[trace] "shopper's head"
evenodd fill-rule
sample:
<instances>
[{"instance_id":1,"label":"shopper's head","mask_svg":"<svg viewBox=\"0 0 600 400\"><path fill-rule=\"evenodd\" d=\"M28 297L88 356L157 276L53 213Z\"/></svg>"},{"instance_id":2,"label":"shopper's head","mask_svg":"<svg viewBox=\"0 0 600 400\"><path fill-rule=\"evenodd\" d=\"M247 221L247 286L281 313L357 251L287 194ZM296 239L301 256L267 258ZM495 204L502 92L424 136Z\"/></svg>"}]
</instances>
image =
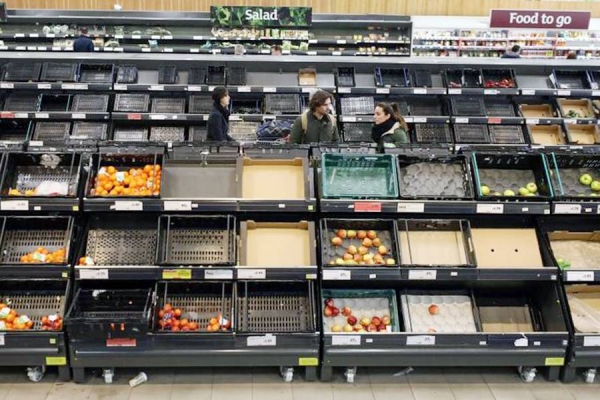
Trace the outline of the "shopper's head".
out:
<instances>
[{"instance_id":1,"label":"shopper's head","mask_svg":"<svg viewBox=\"0 0 600 400\"><path fill-rule=\"evenodd\" d=\"M225 108L229 107L230 98L229 94L226 88L221 86L217 86L213 91L212 94L212 98L215 104L218 104Z\"/></svg>"},{"instance_id":2,"label":"shopper's head","mask_svg":"<svg viewBox=\"0 0 600 400\"><path fill-rule=\"evenodd\" d=\"M567 55L566 59L577 59L577 53L574 51L570 51Z\"/></svg>"},{"instance_id":3,"label":"shopper's head","mask_svg":"<svg viewBox=\"0 0 600 400\"><path fill-rule=\"evenodd\" d=\"M519 53L521 49L522 48L518 45L513 45L511 49L512 52L515 53Z\"/></svg>"},{"instance_id":4,"label":"shopper's head","mask_svg":"<svg viewBox=\"0 0 600 400\"><path fill-rule=\"evenodd\" d=\"M310 99L309 103L309 107L312 112L322 115L325 115L329 113L329 110L332 104L332 96L327 92L323 90L319 90L314 93Z\"/></svg>"},{"instance_id":5,"label":"shopper's head","mask_svg":"<svg viewBox=\"0 0 600 400\"><path fill-rule=\"evenodd\" d=\"M81 27L80 30L80 34L83 35L88 35L88 28L86 27Z\"/></svg>"},{"instance_id":6,"label":"shopper's head","mask_svg":"<svg viewBox=\"0 0 600 400\"><path fill-rule=\"evenodd\" d=\"M281 46L277 45L275 45L271 47L271 55L280 55L282 54L282 50Z\"/></svg>"},{"instance_id":7,"label":"shopper's head","mask_svg":"<svg viewBox=\"0 0 600 400\"><path fill-rule=\"evenodd\" d=\"M381 102L376 105L374 112L374 120L376 125L380 125L387 122L391 119L396 122L399 122L401 126L404 130L408 130L407 129L406 123L400 112L399 105L396 103L389 103Z\"/></svg>"}]
</instances>

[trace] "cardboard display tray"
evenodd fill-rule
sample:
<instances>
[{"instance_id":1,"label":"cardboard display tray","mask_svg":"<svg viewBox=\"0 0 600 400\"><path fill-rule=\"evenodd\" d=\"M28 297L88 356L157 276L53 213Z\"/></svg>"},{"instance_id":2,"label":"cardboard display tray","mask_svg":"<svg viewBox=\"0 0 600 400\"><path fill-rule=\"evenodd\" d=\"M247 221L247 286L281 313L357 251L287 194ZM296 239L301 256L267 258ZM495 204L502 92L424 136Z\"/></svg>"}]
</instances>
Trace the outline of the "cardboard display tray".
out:
<instances>
[{"instance_id":1,"label":"cardboard display tray","mask_svg":"<svg viewBox=\"0 0 600 400\"><path fill-rule=\"evenodd\" d=\"M570 311L576 333L600 333L600 287L596 286L580 285L571 285L566 288Z\"/></svg>"},{"instance_id":2,"label":"cardboard display tray","mask_svg":"<svg viewBox=\"0 0 600 400\"><path fill-rule=\"evenodd\" d=\"M299 158L293 159L258 159L244 158L243 162L241 179L242 183L241 193L243 199L294 200L302 200L306 198L305 189L306 180L304 167L305 160Z\"/></svg>"},{"instance_id":3,"label":"cardboard display tray","mask_svg":"<svg viewBox=\"0 0 600 400\"><path fill-rule=\"evenodd\" d=\"M537 145L555 146L567 144L567 139L565 133L560 125L528 125L528 129L530 137L531 143Z\"/></svg>"},{"instance_id":4,"label":"cardboard display tray","mask_svg":"<svg viewBox=\"0 0 600 400\"><path fill-rule=\"evenodd\" d=\"M561 114L565 118L594 118L595 116L594 110L591 101L588 99L559 99L557 100Z\"/></svg>"},{"instance_id":5,"label":"cardboard display tray","mask_svg":"<svg viewBox=\"0 0 600 400\"><path fill-rule=\"evenodd\" d=\"M522 104L519 107L522 116L526 118L552 118L557 117L556 113L551 104L538 104L534 105Z\"/></svg>"},{"instance_id":6,"label":"cardboard display tray","mask_svg":"<svg viewBox=\"0 0 600 400\"><path fill-rule=\"evenodd\" d=\"M581 145L591 145L600 144L600 127L597 125L584 125L570 124L566 126L570 142L574 144Z\"/></svg>"},{"instance_id":7,"label":"cardboard display tray","mask_svg":"<svg viewBox=\"0 0 600 400\"><path fill-rule=\"evenodd\" d=\"M505 228L501 229L487 228L472 228L471 233L473 240L477 262L479 268L540 268L544 267L540 252L538 240L535 229L529 228Z\"/></svg>"},{"instance_id":8,"label":"cardboard display tray","mask_svg":"<svg viewBox=\"0 0 600 400\"><path fill-rule=\"evenodd\" d=\"M548 238L550 242L550 247L554 257L556 260L561 259L571 264L569 269L600 269L600 232L580 232L557 231L548 233Z\"/></svg>"},{"instance_id":9,"label":"cardboard display tray","mask_svg":"<svg viewBox=\"0 0 600 400\"><path fill-rule=\"evenodd\" d=\"M529 307L527 305L510 307L508 306L479 306L479 314L483 332L498 333L533 332L534 330Z\"/></svg>"}]
</instances>

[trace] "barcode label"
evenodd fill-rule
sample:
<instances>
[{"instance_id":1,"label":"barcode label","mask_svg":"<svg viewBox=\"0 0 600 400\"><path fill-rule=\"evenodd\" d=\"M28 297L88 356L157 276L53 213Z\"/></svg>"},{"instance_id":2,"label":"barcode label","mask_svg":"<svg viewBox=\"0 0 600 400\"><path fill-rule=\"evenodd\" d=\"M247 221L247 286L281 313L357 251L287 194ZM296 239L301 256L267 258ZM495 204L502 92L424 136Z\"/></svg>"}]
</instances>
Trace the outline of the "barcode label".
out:
<instances>
[{"instance_id":1,"label":"barcode label","mask_svg":"<svg viewBox=\"0 0 600 400\"><path fill-rule=\"evenodd\" d=\"M206 270L205 273L205 279L222 280L229 280L233 279L233 271L231 270L218 270L214 269L216 270Z\"/></svg>"},{"instance_id":2,"label":"barcode label","mask_svg":"<svg viewBox=\"0 0 600 400\"><path fill-rule=\"evenodd\" d=\"M333 335L332 338L332 345L335 346L360 346L361 344L361 336L357 335Z\"/></svg>"},{"instance_id":3,"label":"barcode label","mask_svg":"<svg viewBox=\"0 0 600 400\"><path fill-rule=\"evenodd\" d=\"M109 279L109 273L108 269L87 269L81 268L80 270L79 268L79 273L80 279L91 279L96 280L100 279L104 280Z\"/></svg>"},{"instance_id":4,"label":"barcode label","mask_svg":"<svg viewBox=\"0 0 600 400\"><path fill-rule=\"evenodd\" d=\"M251 347L258 346L276 346L276 336L270 335L266 335L264 336L251 336L247 338L247 346Z\"/></svg>"}]
</instances>

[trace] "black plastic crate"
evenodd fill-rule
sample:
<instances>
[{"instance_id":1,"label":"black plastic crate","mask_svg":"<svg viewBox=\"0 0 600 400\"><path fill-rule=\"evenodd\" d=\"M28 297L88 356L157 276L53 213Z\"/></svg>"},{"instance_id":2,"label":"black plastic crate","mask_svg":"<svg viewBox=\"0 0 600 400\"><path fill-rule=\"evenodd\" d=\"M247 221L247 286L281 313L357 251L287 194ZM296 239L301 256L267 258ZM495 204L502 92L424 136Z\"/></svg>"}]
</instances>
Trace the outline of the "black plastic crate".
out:
<instances>
[{"instance_id":1,"label":"black plastic crate","mask_svg":"<svg viewBox=\"0 0 600 400\"><path fill-rule=\"evenodd\" d=\"M265 113L272 114L298 114L301 112L300 105L300 94L265 94Z\"/></svg>"},{"instance_id":2,"label":"black plastic crate","mask_svg":"<svg viewBox=\"0 0 600 400\"><path fill-rule=\"evenodd\" d=\"M526 144L524 133L522 127L518 125L493 125L489 126L490 138L491 143L496 144Z\"/></svg>"},{"instance_id":3,"label":"black plastic crate","mask_svg":"<svg viewBox=\"0 0 600 400\"><path fill-rule=\"evenodd\" d=\"M188 133L188 141L192 143L202 143L207 141L207 130L206 126L193 126L189 128Z\"/></svg>"},{"instance_id":4,"label":"black plastic crate","mask_svg":"<svg viewBox=\"0 0 600 400\"><path fill-rule=\"evenodd\" d=\"M373 96L363 96L361 97L343 97L340 99L341 113L344 115L371 115L375 107L375 102Z\"/></svg>"},{"instance_id":5,"label":"black plastic crate","mask_svg":"<svg viewBox=\"0 0 600 400\"><path fill-rule=\"evenodd\" d=\"M591 88L595 90L600 89L600 71L598 70L591 70L589 71L588 72L588 78L590 82Z\"/></svg>"},{"instance_id":6,"label":"black plastic crate","mask_svg":"<svg viewBox=\"0 0 600 400\"><path fill-rule=\"evenodd\" d=\"M214 101L210 95L194 95L190 97L188 108L188 112L191 114L207 114L211 112L213 108Z\"/></svg>"},{"instance_id":7,"label":"black plastic crate","mask_svg":"<svg viewBox=\"0 0 600 400\"><path fill-rule=\"evenodd\" d=\"M21 82L38 81L41 71L42 67L42 63L22 62L11 62L4 65L3 70L2 77L2 81L11 82Z\"/></svg>"},{"instance_id":8,"label":"black plastic crate","mask_svg":"<svg viewBox=\"0 0 600 400\"><path fill-rule=\"evenodd\" d=\"M81 64L79 71L79 81L86 83L113 83L114 75L114 64Z\"/></svg>"},{"instance_id":9,"label":"black plastic crate","mask_svg":"<svg viewBox=\"0 0 600 400\"><path fill-rule=\"evenodd\" d=\"M40 80L46 82L76 82L79 68L79 64L67 63L46 62L43 66L41 75Z\"/></svg>"},{"instance_id":10,"label":"black plastic crate","mask_svg":"<svg viewBox=\"0 0 600 400\"><path fill-rule=\"evenodd\" d=\"M141 112L143 113L148 112L150 97L148 94L117 94L115 97L115 101L113 109L116 112Z\"/></svg>"},{"instance_id":11,"label":"black plastic crate","mask_svg":"<svg viewBox=\"0 0 600 400\"><path fill-rule=\"evenodd\" d=\"M76 112L88 112L92 113L97 112L108 112L109 95L85 95L79 94L74 96L73 97L71 111Z\"/></svg>"},{"instance_id":12,"label":"black plastic crate","mask_svg":"<svg viewBox=\"0 0 600 400\"><path fill-rule=\"evenodd\" d=\"M151 112L154 113L179 114L185 113L185 98L166 97L166 98L152 98Z\"/></svg>"},{"instance_id":13,"label":"black plastic crate","mask_svg":"<svg viewBox=\"0 0 600 400\"><path fill-rule=\"evenodd\" d=\"M131 65L118 65L117 70L116 83L121 84L134 84L138 82L138 67Z\"/></svg>"},{"instance_id":14,"label":"black plastic crate","mask_svg":"<svg viewBox=\"0 0 600 400\"><path fill-rule=\"evenodd\" d=\"M4 111L16 111L31 112L38 111L39 103L39 95L35 94L24 94L13 92L6 100L4 106Z\"/></svg>"},{"instance_id":15,"label":"black plastic crate","mask_svg":"<svg viewBox=\"0 0 600 400\"><path fill-rule=\"evenodd\" d=\"M206 84L211 85L225 85L226 81L226 66L208 66L207 69Z\"/></svg>"},{"instance_id":16,"label":"black plastic crate","mask_svg":"<svg viewBox=\"0 0 600 400\"><path fill-rule=\"evenodd\" d=\"M515 76L515 73L513 69L487 69L483 68L482 71L482 76L484 88L497 89L512 88L516 88L517 84Z\"/></svg>"},{"instance_id":17,"label":"black plastic crate","mask_svg":"<svg viewBox=\"0 0 600 400\"><path fill-rule=\"evenodd\" d=\"M446 84L447 88L479 88L483 87L483 82L480 69L448 69L445 74Z\"/></svg>"},{"instance_id":18,"label":"black plastic crate","mask_svg":"<svg viewBox=\"0 0 600 400\"><path fill-rule=\"evenodd\" d=\"M77 197L81 171L81 154L77 153L9 153L6 159L4 171L1 184L2 196L12 197L29 196L45 197L49 196L70 197ZM61 186L48 187L48 181ZM52 189L56 192L45 192ZM40 193L40 186L44 192Z\"/></svg>"},{"instance_id":19,"label":"black plastic crate","mask_svg":"<svg viewBox=\"0 0 600 400\"><path fill-rule=\"evenodd\" d=\"M158 73L158 84L176 84L178 79L177 67L173 65L165 65L159 66Z\"/></svg>"},{"instance_id":20,"label":"black plastic crate","mask_svg":"<svg viewBox=\"0 0 600 400\"><path fill-rule=\"evenodd\" d=\"M415 124L415 129L416 141L419 143L452 143L452 139L449 126L445 124L422 124L418 123L420 124Z\"/></svg>"},{"instance_id":21,"label":"black plastic crate","mask_svg":"<svg viewBox=\"0 0 600 400\"><path fill-rule=\"evenodd\" d=\"M335 73L335 82L337 87L355 87L355 74L354 67L337 67Z\"/></svg>"},{"instance_id":22,"label":"black plastic crate","mask_svg":"<svg viewBox=\"0 0 600 400\"><path fill-rule=\"evenodd\" d=\"M205 67L193 67L195 68L190 68L188 78L188 84L198 85L205 84L206 82L207 72L207 68Z\"/></svg>"},{"instance_id":23,"label":"black plastic crate","mask_svg":"<svg viewBox=\"0 0 600 400\"><path fill-rule=\"evenodd\" d=\"M444 116L444 111L442 103L439 98L412 98L408 100L408 105L409 111L411 116Z\"/></svg>"},{"instance_id":24,"label":"black plastic crate","mask_svg":"<svg viewBox=\"0 0 600 400\"><path fill-rule=\"evenodd\" d=\"M230 67L227 73L226 79L228 86L241 86L246 85L246 81L247 75L245 67Z\"/></svg>"},{"instance_id":25,"label":"black plastic crate","mask_svg":"<svg viewBox=\"0 0 600 400\"><path fill-rule=\"evenodd\" d=\"M32 140L36 141L49 142L61 143L65 141L70 134L71 126L71 122L61 122L55 121L51 122L47 122L36 122L33 136Z\"/></svg>"},{"instance_id":26,"label":"black plastic crate","mask_svg":"<svg viewBox=\"0 0 600 400\"><path fill-rule=\"evenodd\" d=\"M490 143L488 128L486 125L468 124L455 124L453 127L454 131L455 143L468 144L485 144Z\"/></svg>"},{"instance_id":27,"label":"black plastic crate","mask_svg":"<svg viewBox=\"0 0 600 400\"><path fill-rule=\"evenodd\" d=\"M484 103L487 117L515 117L515 109L511 101L508 99L485 98Z\"/></svg>"},{"instance_id":28,"label":"black plastic crate","mask_svg":"<svg viewBox=\"0 0 600 400\"><path fill-rule=\"evenodd\" d=\"M412 82L414 87L427 87L425 88L433 87L432 76L432 72L430 71L418 69L413 69L411 72L412 78Z\"/></svg>"},{"instance_id":29,"label":"black plastic crate","mask_svg":"<svg viewBox=\"0 0 600 400\"><path fill-rule=\"evenodd\" d=\"M375 85L379 87L411 87L410 75L408 70L403 68L394 69L386 68L381 68L377 67L374 72L375 78Z\"/></svg>"},{"instance_id":30,"label":"black plastic crate","mask_svg":"<svg viewBox=\"0 0 600 400\"><path fill-rule=\"evenodd\" d=\"M112 140L119 142L146 142L149 140L148 135L148 127L118 127L114 129L113 134Z\"/></svg>"},{"instance_id":31,"label":"black plastic crate","mask_svg":"<svg viewBox=\"0 0 600 400\"><path fill-rule=\"evenodd\" d=\"M586 71L558 70L553 70L552 75L554 79L557 89L591 89L591 84L589 78L589 76Z\"/></svg>"},{"instance_id":32,"label":"black plastic crate","mask_svg":"<svg viewBox=\"0 0 600 400\"><path fill-rule=\"evenodd\" d=\"M181 126L152 126L150 129L150 135L149 140L153 142L185 142L185 127Z\"/></svg>"},{"instance_id":33,"label":"black plastic crate","mask_svg":"<svg viewBox=\"0 0 600 400\"><path fill-rule=\"evenodd\" d=\"M551 178L555 196L559 199L563 200L584 201L597 201L596 191L592 190L591 185L585 185L581 183L580 178L586 174L591 175L595 181L600 167L600 156L593 154L570 154L552 153L547 155Z\"/></svg>"},{"instance_id":34,"label":"black plastic crate","mask_svg":"<svg viewBox=\"0 0 600 400\"><path fill-rule=\"evenodd\" d=\"M73 96L69 95L42 94L40 104L39 111L48 112L64 112L68 111L71 103L71 97Z\"/></svg>"},{"instance_id":35,"label":"black plastic crate","mask_svg":"<svg viewBox=\"0 0 600 400\"><path fill-rule=\"evenodd\" d=\"M16 145L24 143L28 138L29 133L30 129L33 124L32 122L24 120L0 119L0 143L8 147L11 143Z\"/></svg>"},{"instance_id":36,"label":"black plastic crate","mask_svg":"<svg viewBox=\"0 0 600 400\"><path fill-rule=\"evenodd\" d=\"M372 123L365 123L361 122L353 123L348 123L344 122L343 125L343 142L360 142L365 143L372 142L371 133Z\"/></svg>"},{"instance_id":37,"label":"black plastic crate","mask_svg":"<svg viewBox=\"0 0 600 400\"><path fill-rule=\"evenodd\" d=\"M78 121L74 122L72 132L70 138L72 140L82 140L103 141L107 139L108 125L107 123L97 122L88 122Z\"/></svg>"},{"instance_id":38,"label":"black plastic crate","mask_svg":"<svg viewBox=\"0 0 600 400\"><path fill-rule=\"evenodd\" d=\"M174 265L201 266L236 265L236 219L232 216L174 216L166 215L159 218L159 264Z\"/></svg>"},{"instance_id":39,"label":"black plastic crate","mask_svg":"<svg viewBox=\"0 0 600 400\"><path fill-rule=\"evenodd\" d=\"M450 99L451 111L453 116L484 116L486 115L484 102L482 97L464 97L451 97Z\"/></svg>"}]
</instances>

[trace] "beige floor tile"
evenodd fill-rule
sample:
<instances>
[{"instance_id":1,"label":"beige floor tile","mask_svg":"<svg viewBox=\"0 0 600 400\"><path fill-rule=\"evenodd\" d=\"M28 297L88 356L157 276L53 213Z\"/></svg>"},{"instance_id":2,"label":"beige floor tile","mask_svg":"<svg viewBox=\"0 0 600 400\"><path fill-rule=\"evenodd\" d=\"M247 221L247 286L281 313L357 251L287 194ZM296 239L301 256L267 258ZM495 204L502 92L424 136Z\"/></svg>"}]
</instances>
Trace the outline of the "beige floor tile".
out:
<instances>
[{"instance_id":1,"label":"beige floor tile","mask_svg":"<svg viewBox=\"0 0 600 400\"><path fill-rule=\"evenodd\" d=\"M183 368L175 371L174 376L174 384L208 384L212 385L214 378L214 371L210 368L197 368L183 369Z\"/></svg>"},{"instance_id":2,"label":"beige floor tile","mask_svg":"<svg viewBox=\"0 0 600 400\"><path fill-rule=\"evenodd\" d=\"M464 369L456 369L458 370L444 371L444 376L446 380L449 384L487 384L482 374L476 372L472 370Z\"/></svg>"},{"instance_id":3,"label":"beige floor tile","mask_svg":"<svg viewBox=\"0 0 600 400\"><path fill-rule=\"evenodd\" d=\"M95 385L89 384L91 387L88 399L91 400L128 400L130 396L132 390L129 385L119 384L105 384L103 383Z\"/></svg>"},{"instance_id":4,"label":"beige floor tile","mask_svg":"<svg viewBox=\"0 0 600 400\"><path fill-rule=\"evenodd\" d=\"M174 383L171 388L171 395L170 400L211 400L212 394L212 383L207 384L199 383L200 384Z\"/></svg>"},{"instance_id":5,"label":"beige floor tile","mask_svg":"<svg viewBox=\"0 0 600 400\"><path fill-rule=\"evenodd\" d=\"M171 400L172 384L150 384L146 383L131 389L129 400Z\"/></svg>"},{"instance_id":6,"label":"beige floor tile","mask_svg":"<svg viewBox=\"0 0 600 400\"><path fill-rule=\"evenodd\" d=\"M292 384L293 400L333 400L333 390L332 385L328 382L298 382L294 381Z\"/></svg>"},{"instance_id":7,"label":"beige floor tile","mask_svg":"<svg viewBox=\"0 0 600 400\"><path fill-rule=\"evenodd\" d=\"M0 400L4 400L7 395L12 387L13 384L11 383L0 383Z\"/></svg>"},{"instance_id":8,"label":"beige floor tile","mask_svg":"<svg viewBox=\"0 0 600 400\"><path fill-rule=\"evenodd\" d=\"M252 383L238 383L226 385L224 384L218 384L214 383L213 386L211 400L252 400Z\"/></svg>"},{"instance_id":9,"label":"beige floor tile","mask_svg":"<svg viewBox=\"0 0 600 400\"><path fill-rule=\"evenodd\" d=\"M374 396L370 384L349 384L332 384L333 398L335 400L374 400Z\"/></svg>"},{"instance_id":10,"label":"beige floor tile","mask_svg":"<svg viewBox=\"0 0 600 400\"><path fill-rule=\"evenodd\" d=\"M569 391L560 384L556 383L554 384L550 384L533 386L528 389L533 395L536 399L545 400L574 400L575 398ZM600 392L598 392L598 397L600 400Z\"/></svg>"},{"instance_id":11,"label":"beige floor tile","mask_svg":"<svg viewBox=\"0 0 600 400\"><path fill-rule=\"evenodd\" d=\"M67 399L72 400L86 400L89 396L92 386L90 385L79 385L72 382L55 382L47 396L47 400L63 400Z\"/></svg>"},{"instance_id":12,"label":"beige floor tile","mask_svg":"<svg viewBox=\"0 0 600 400\"><path fill-rule=\"evenodd\" d=\"M284 381L283 380L279 368L256 368L252 370L252 384L276 384ZM295 368L293 378L296 379L300 376L304 374L304 370L300 368Z\"/></svg>"},{"instance_id":13,"label":"beige floor tile","mask_svg":"<svg viewBox=\"0 0 600 400\"><path fill-rule=\"evenodd\" d=\"M376 384L404 384L408 385L408 377L405 375L397 376L393 376L404 369L402 368L369 368L368 371L369 380L374 388Z\"/></svg>"},{"instance_id":14,"label":"beige floor tile","mask_svg":"<svg viewBox=\"0 0 600 400\"><path fill-rule=\"evenodd\" d=\"M421 384L412 384L411 382L411 387L415 400L455 400L454 396L449 386L445 385L434 385L428 386Z\"/></svg>"},{"instance_id":15,"label":"beige floor tile","mask_svg":"<svg viewBox=\"0 0 600 400\"><path fill-rule=\"evenodd\" d=\"M372 390L373 396L375 400L414 400L412 389L408 383L389 384L383 383L372 383Z\"/></svg>"},{"instance_id":16,"label":"beige floor tile","mask_svg":"<svg viewBox=\"0 0 600 400\"><path fill-rule=\"evenodd\" d=\"M488 386L492 392L496 400L535 400L534 396L529 390L526 384L522 383L518 384L502 383L488 383Z\"/></svg>"},{"instance_id":17,"label":"beige floor tile","mask_svg":"<svg viewBox=\"0 0 600 400\"><path fill-rule=\"evenodd\" d=\"M455 399L458 400L495 400L494 396L487 384L483 383L453 383L455 384L450 384L450 388Z\"/></svg>"},{"instance_id":18,"label":"beige floor tile","mask_svg":"<svg viewBox=\"0 0 600 400\"><path fill-rule=\"evenodd\" d=\"M254 383L252 386L252 400L293 400L293 394L292 383L279 382L277 383Z\"/></svg>"},{"instance_id":19,"label":"beige floor tile","mask_svg":"<svg viewBox=\"0 0 600 400\"><path fill-rule=\"evenodd\" d=\"M407 375L409 383L414 384L428 384L443 385L447 385L448 382L445 375L443 370L438 368L418 368L411 373Z\"/></svg>"},{"instance_id":20,"label":"beige floor tile","mask_svg":"<svg viewBox=\"0 0 600 400\"><path fill-rule=\"evenodd\" d=\"M4 398L6 400L45 400L48 394L52 388L53 383L34 383L30 382L28 383L17 383L13 384L11 388Z\"/></svg>"},{"instance_id":21,"label":"beige floor tile","mask_svg":"<svg viewBox=\"0 0 600 400\"><path fill-rule=\"evenodd\" d=\"M247 368L231 368L227 369L219 368L215 368L214 371L214 377L213 382L216 384L249 384L251 385L253 381L253 375L251 371Z\"/></svg>"},{"instance_id":22,"label":"beige floor tile","mask_svg":"<svg viewBox=\"0 0 600 400\"><path fill-rule=\"evenodd\" d=\"M600 397L600 384L596 384L583 386L579 385L573 385L569 384L564 387L573 395L576 400L598 400Z\"/></svg>"}]
</instances>

